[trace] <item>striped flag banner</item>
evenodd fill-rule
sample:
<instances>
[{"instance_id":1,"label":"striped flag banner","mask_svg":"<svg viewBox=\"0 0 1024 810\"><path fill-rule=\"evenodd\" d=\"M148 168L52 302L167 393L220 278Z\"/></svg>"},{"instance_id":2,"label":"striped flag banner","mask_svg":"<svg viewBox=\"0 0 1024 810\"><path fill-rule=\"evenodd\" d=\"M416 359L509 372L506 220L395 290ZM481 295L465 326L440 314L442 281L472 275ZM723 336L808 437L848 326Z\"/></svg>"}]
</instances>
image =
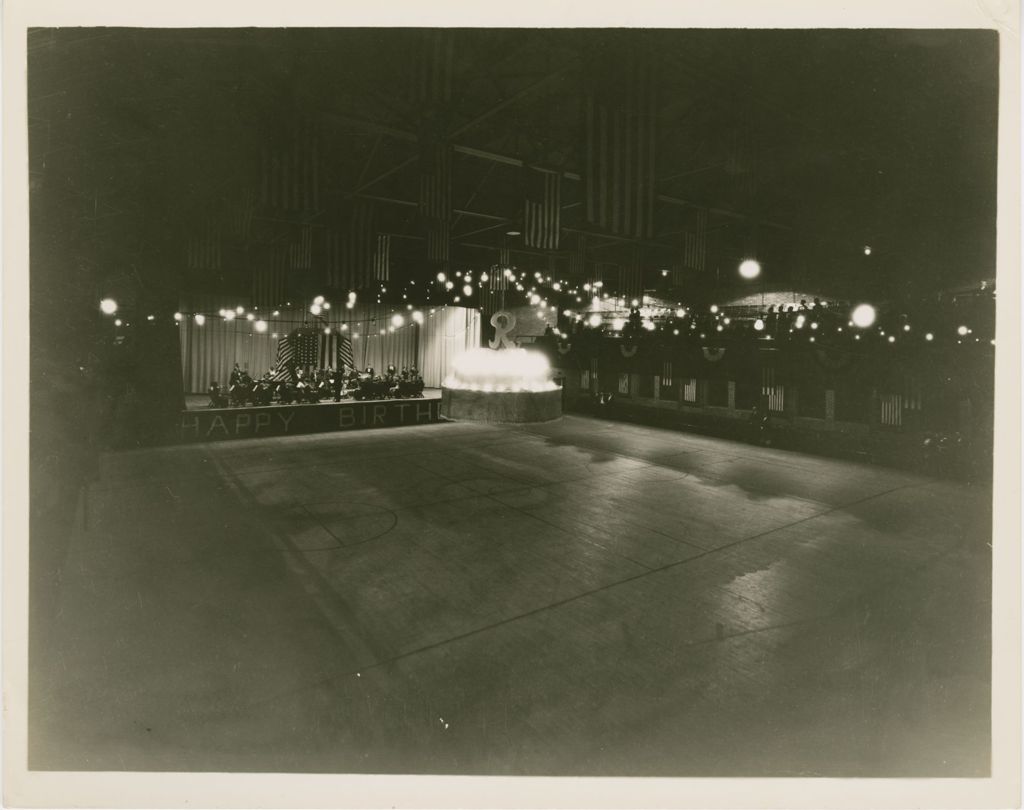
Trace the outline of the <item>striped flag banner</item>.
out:
<instances>
[{"instance_id":1,"label":"striped flag banner","mask_svg":"<svg viewBox=\"0 0 1024 810\"><path fill-rule=\"evenodd\" d=\"M189 238L187 245L187 265L189 269L200 270L217 270L221 268L222 250L221 230L213 225L209 225L202 235Z\"/></svg>"},{"instance_id":2,"label":"striped flag banner","mask_svg":"<svg viewBox=\"0 0 1024 810\"><path fill-rule=\"evenodd\" d=\"M246 240L250 238L256 202L256 193L254 189L249 189L241 194L237 204L228 216L228 227L230 235L238 239Z\"/></svg>"},{"instance_id":3,"label":"striped flag banner","mask_svg":"<svg viewBox=\"0 0 1024 810\"><path fill-rule=\"evenodd\" d=\"M643 278L639 246L634 245L629 264L618 267L618 283L617 294L627 299L642 299L644 291Z\"/></svg>"},{"instance_id":4,"label":"striped flag banner","mask_svg":"<svg viewBox=\"0 0 1024 810\"><path fill-rule=\"evenodd\" d=\"M756 190L755 158L752 141L753 125L742 123L732 128L725 138L726 152L724 170L730 181L732 194L738 204L747 205Z\"/></svg>"},{"instance_id":5,"label":"striped flag banner","mask_svg":"<svg viewBox=\"0 0 1024 810\"><path fill-rule=\"evenodd\" d=\"M433 271L439 271L447 273L450 260L450 224L446 221L434 221L428 224L427 235L427 261Z\"/></svg>"},{"instance_id":6,"label":"striped flag banner","mask_svg":"<svg viewBox=\"0 0 1024 810\"><path fill-rule=\"evenodd\" d=\"M373 279L377 281L387 281L390 277L390 259L391 237L387 234L380 234L377 236L376 249L374 254L373 267Z\"/></svg>"},{"instance_id":7,"label":"striped flag banner","mask_svg":"<svg viewBox=\"0 0 1024 810\"><path fill-rule=\"evenodd\" d=\"M293 376L292 371L295 364L295 348L291 340L289 335L283 335L278 342L277 360L275 372L271 378L276 382L282 382L291 380Z\"/></svg>"},{"instance_id":8,"label":"striped flag banner","mask_svg":"<svg viewBox=\"0 0 1024 810\"><path fill-rule=\"evenodd\" d=\"M257 258L256 265L253 273L252 294L253 304L258 307L272 308L281 304L286 298L289 253L287 246L275 245L268 247L264 253Z\"/></svg>"},{"instance_id":9,"label":"striped flag banner","mask_svg":"<svg viewBox=\"0 0 1024 810\"><path fill-rule=\"evenodd\" d=\"M451 219L452 199L452 153L450 145L439 140L436 134L425 128L420 137L420 157L419 162L420 184L418 201L420 213L425 219L447 222Z\"/></svg>"},{"instance_id":10,"label":"striped flag banner","mask_svg":"<svg viewBox=\"0 0 1024 810\"><path fill-rule=\"evenodd\" d=\"M290 270L309 270L312 266L312 226L308 225L303 225L300 230L299 241L288 246L288 262Z\"/></svg>"},{"instance_id":11,"label":"striped flag banner","mask_svg":"<svg viewBox=\"0 0 1024 810\"><path fill-rule=\"evenodd\" d=\"M441 28L415 31L415 40L408 52L409 97L418 106L430 108L450 102L452 97L452 78L453 72L455 31Z\"/></svg>"},{"instance_id":12,"label":"striped flag banner","mask_svg":"<svg viewBox=\"0 0 1024 810\"><path fill-rule=\"evenodd\" d=\"M561 198L561 175L524 166L524 243L528 247L552 250L559 250Z\"/></svg>"},{"instance_id":13,"label":"striped flag banner","mask_svg":"<svg viewBox=\"0 0 1024 810\"><path fill-rule=\"evenodd\" d=\"M340 289L356 290L366 288L374 276L378 248L375 227L375 208L371 202L357 199L353 204L346 224L341 228L327 229L326 258L328 285Z\"/></svg>"},{"instance_id":14,"label":"striped flag banner","mask_svg":"<svg viewBox=\"0 0 1024 810\"><path fill-rule=\"evenodd\" d=\"M287 143L272 148L267 146L262 153L261 203L268 208L284 211L315 211L319 209L319 160L317 139L310 127L300 130L296 127Z\"/></svg>"},{"instance_id":15,"label":"striped flag banner","mask_svg":"<svg viewBox=\"0 0 1024 810\"><path fill-rule=\"evenodd\" d=\"M587 280L592 286L608 284L617 277L617 265L606 262L593 262L590 267L589 276ZM601 291L592 289L592 294L599 294Z\"/></svg>"},{"instance_id":16,"label":"striped flag banner","mask_svg":"<svg viewBox=\"0 0 1024 810\"><path fill-rule=\"evenodd\" d=\"M660 384L664 387L671 387L673 384L673 369L671 361L663 361L662 368L662 372Z\"/></svg>"},{"instance_id":17,"label":"striped flag banner","mask_svg":"<svg viewBox=\"0 0 1024 810\"><path fill-rule=\"evenodd\" d=\"M575 249L570 253L569 260L569 274L574 280L584 279L586 270L586 262L587 240L585 234L579 233L577 236L577 241Z\"/></svg>"},{"instance_id":18,"label":"striped flag banner","mask_svg":"<svg viewBox=\"0 0 1024 810\"><path fill-rule=\"evenodd\" d=\"M336 348L336 368L339 370L355 368L351 341L348 335L343 334L338 336Z\"/></svg>"},{"instance_id":19,"label":"striped flag banner","mask_svg":"<svg viewBox=\"0 0 1024 810\"><path fill-rule=\"evenodd\" d=\"M590 84L585 99L585 160L584 185L587 221L605 231L637 238L651 238L653 234L655 188L656 124L657 104L654 60L648 54L631 49L620 58L610 58L606 52L601 55L603 62L588 73Z\"/></svg>"},{"instance_id":20,"label":"striped flag banner","mask_svg":"<svg viewBox=\"0 0 1024 810\"><path fill-rule=\"evenodd\" d=\"M707 209L696 209L688 215L687 229L684 233L683 258L683 265L684 269L702 272L706 269L707 241Z\"/></svg>"},{"instance_id":21,"label":"striped flag banner","mask_svg":"<svg viewBox=\"0 0 1024 810\"><path fill-rule=\"evenodd\" d=\"M784 385L777 381L775 369L769 367L762 369L762 395L767 398L768 402L769 410L775 412L784 412Z\"/></svg>"},{"instance_id":22,"label":"striped flag banner","mask_svg":"<svg viewBox=\"0 0 1024 810\"><path fill-rule=\"evenodd\" d=\"M295 349L295 362L300 367L317 366L320 354L320 350L317 331L306 327L292 331L291 340Z\"/></svg>"},{"instance_id":23,"label":"striped flag banner","mask_svg":"<svg viewBox=\"0 0 1024 810\"><path fill-rule=\"evenodd\" d=\"M886 394L881 396L880 401L880 421L883 426L887 426L898 427L902 425L902 412L903 408L902 397L900 394Z\"/></svg>"}]
</instances>

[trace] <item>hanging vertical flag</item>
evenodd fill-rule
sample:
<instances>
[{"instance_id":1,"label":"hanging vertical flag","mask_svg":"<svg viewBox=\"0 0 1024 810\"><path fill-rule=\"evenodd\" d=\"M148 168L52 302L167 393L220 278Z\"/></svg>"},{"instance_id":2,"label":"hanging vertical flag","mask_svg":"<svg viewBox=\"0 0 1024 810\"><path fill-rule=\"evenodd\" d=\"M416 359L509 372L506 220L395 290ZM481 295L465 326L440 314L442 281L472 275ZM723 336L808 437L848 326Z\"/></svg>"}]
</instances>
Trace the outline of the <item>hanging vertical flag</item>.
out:
<instances>
[{"instance_id":1,"label":"hanging vertical flag","mask_svg":"<svg viewBox=\"0 0 1024 810\"><path fill-rule=\"evenodd\" d=\"M292 379L295 362L295 347L291 340L289 335L282 335L279 340L278 344L277 361L275 371L272 378L275 382L280 382Z\"/></svg>"},{"instance_id":2,"label":"hanging vertical flag","mask_svg":"<svg viewBox=\"0 0 1024 810\"><path fill-rule=\"evenodd\" d=\"M390 277L390 235L386 234L379 234L377 237L376 248L374 255L373 266L373 279L377 281L387 281Z\"/></svg>"},{"instance_id":3,"label":"hanging vertical flag","mask_svg":"<svg viewBox=\"0 0 1024 810\"><path fill-rule=\"evenodd\" d=\"M354 362L351 341L347 334L342 334L338 336L336 348L336 363L335 368L340 371L346 369L350 370L354 368Z\"/></svg>"},{"instance_id":4,"label":"hanging vertical flag","mask_svg":"<svg viewBox=\"0 0 1024 810\"><path fill-rule=\"evenodd\" d=\"M683 265L684 269L702 272L706 269L707 241L707 209L700 208L688 211L687 224L687 229L684 233L683 258Z\"/></svg>"},{"instance_id":5,"label":"hanging vertical flag","mask_svg":"<svg viewBox=\"0 0 1024 810\"><path fill-rule=\"evenodd\" d=\"M189 238L187 243L186 258L188 268L196 270L217 270L221 269L222 243L220 228L210 223L202 235Z\"/></svg>"},{"instance_id":6,"label":"hanging vertical flag","mask_svg":"<svg viewBox=\"0 0 1024 810\"><path fill-rule=\"evenodd\" d=\"M286 298L286 280L288 273L288 246L274 245L268 247L256 260L253 274L252 291L252 298L254 306L270 308L280 305Z\"/></svg>"},{"instance_id":7,"label":"hanging vertical flag","mask_svg":"<svg viewBox=\"0 0 1024 810\"><path fill-rule=\"evenodd\" d=\"M530 167L524 166L524 242L527 247L554 250L559 248L561 202L560 204L561 174L543 171Z\"/></svg>"},{"instance_id":8,"label":"hanging vertical flag","mask_svg":"<svg viewBox=\"0 0 1024 810\"><path fill-rule=\"evenodd\" d=\"M902 425L902 414L903 408L902 395L889 393L885 394L880 397L880 422L884 426L898 427Z\"/></svg>"},{"instance_id":9,"label":"hanging vertical flag","mask_svg":"<svg viewBox=\"0 0 1024 810\"><path fill-rule=\"evenodd\" d=\"M349 290L364 289L375 276L378 245L375 227L375 211L372 202L357 199L352 205L347 221L341 228L327 228L326 251L327 282L330 287Z\"/></svg>"},{"instance_id":10,"label":"hanging vertical flag","mask_svg":"<svg viewBox=\"0 0 1024 810\"><path fill-rule=\"evenodd\" d=\"M290 270L309 270L312 266L312 226L304 224L301 228L298 241L288 246L288 262Z\"/></svg>"},{"instance_id":11,"label":"hanging vertical flag","mask_svg":"<svg viewBox=\"0 0 1024 810\"><path fill-rule=\"evenodd\" d=\"M644 289L640 250L639 245L633 245L632 254L627 264L618 266L618 285L615 293L624 298L642 300Z\"/></svg>"},{"instance_id":12,"label":"hanging vertical flag","mask_svg":"<svg viewBox=\"0 0 1024 810\"><path fill-rule=\"evenodd\" d=\"M419 195L419 211L424 224L426 239L426 260L431 270L447 273L450 261L450 238L452 187L451 181L452 159L451 146L443 141L443 126L437 118L426 120L419 137L420 152L419 165L420 184Z\"/></svg>"},{"instance_id":13,"label":"hanging vertical flag","mask_svg":"<svg viewBox=\"0 0 1024 810\"><path fill-rule=\"evenodd\" d=\"M290 337L295 349L295 362L300 367L317 366L319 354L318 335L313 329L304 327L293 331Z\"/></svg>"},{"instance_id":14,"label":"hanging vertical flag","mask_svg":"<svg viewBox=\"0 0 1024 810\"><path fill-rule=\"evenodd\" d=\"M265 147L262 152L261 204L280 211L307 212L319 210L319 160L317 138L310 126L300 127L296 126L286 138L272 147Z\"/></svg>"},{"instance_id":15,"label":"hanging vertical flag","mask_svg":"<svg viewBox=\"0 0 1024 810\"><path fill-rule=\"evenodd\" d=\"M431 108L450 102L452 97L452 82L455 32L451 29L435 28L415 31L415 39L408 53L409 98L417 106Z\"/></svg>"},{"instance_id":16,"label":"hanging vertical flag","mask_svg":"<svg viewBox=\"0 0 1024 810\"><path fill-rule=\"evenodd\" d=\"M248 189L240 194L238 202L227 215L228 233L234 238L245 241L250 238L253 217L255 212L256 194L255 189Z\"/></svg>"},{"instance_id":17,"label":"hanging vertical flag","mask_svg":"<svg viewBox=\"0 0 1024 810\"><path fill-rule=\"evenodd\" d=\"M784 385L776 380L775 368L767 367L762 369L762 396L767 398L769 410L775 412L784 412Z\"/></svg>"},{"instance_id":18,"label":"hanging vertical flag","mask_svg":"<svg viewBox=\"0 0 1024 810\"><path fill-rule=\"evenodd\" d=\"M427 261L431 268L447 273L450 260L450 224L446 221L433 221L427 225Z\"/></svg>"},{"instance_id":19,"label":"hanging vertical flag","mask_svg":"<svg viewBox=\"0 0 1024 810\"><path fill-rule=\"evenodd\" d=\"M577 242L576 247L569 256L569 275L575 280L579 280L585 278L586 268L586 235L580 232L577 237Z\"/></svg>"},{"instance_id":20,"label":"hanging vertical flag","mask_svg":"<svg viewBox=\"0 0 1024 810\"><path fill-rule=\"evenodd\" d=\"M638 238L652 238L654 227L656 116L657 108L655 66L650 54L636 48L620 56L612 52L602 52L597 58L603 60L587 73L589 84L585 97L585 160L584 185L587 221L603 230Z\"/></svg>"}]
</instances>

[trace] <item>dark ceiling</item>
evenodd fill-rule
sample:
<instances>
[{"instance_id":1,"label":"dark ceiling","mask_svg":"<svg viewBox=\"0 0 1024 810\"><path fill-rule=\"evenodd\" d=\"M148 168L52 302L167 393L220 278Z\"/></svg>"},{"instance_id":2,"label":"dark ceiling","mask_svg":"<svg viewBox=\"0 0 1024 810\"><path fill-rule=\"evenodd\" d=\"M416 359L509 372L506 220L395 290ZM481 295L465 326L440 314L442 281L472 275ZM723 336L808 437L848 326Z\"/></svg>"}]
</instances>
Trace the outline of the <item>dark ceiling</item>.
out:
<instances>
[{"instance_id":1,"label":"dark ceiling","mask_svg":"<svg viewBox=\"0 0 1024 810\"><path fill-rule=\"evenodd\" d=\"M629 240L642 244L647 269L679 266L692 212L706 209L710 248L703 272L685 279L695 287L734 278L737 259L752 252L765 264L766 283L812 282L846 292L888 295L953 286L994 276L998 43L994 31L875 31L459 29L443 33L451 48L451 96L441 107L443 128L453 146L453 265L483 268L495 263L498 246L509 244L515 262L565 268L579 232L589 233L590 261L619 261ZM393 262L400 278L424 276L423 239L416 206L419 182L417 137L424 111L415 91L426 32L400 29L40 29L30 32L28 66L33 277L94 288L111 274L131 272L145 288L239 293L249 290L251 250L227 256L216 272L190 272L182 260L189 237L226 216L261 183L262 154L270 146L308 132L318 141L320 207L301 216L304 224L329 225L353 199L375 200L380 231L394 234ZM621 56L629 50L651 56L656 69L655 228L643 241L603 236L584 216L583 97L588 82L616 83ZM562 173L562 245L550 258L505 233L521 227L523 162ZM276 217L257 209L256 222Z\"/></svg>"}]
</instances>

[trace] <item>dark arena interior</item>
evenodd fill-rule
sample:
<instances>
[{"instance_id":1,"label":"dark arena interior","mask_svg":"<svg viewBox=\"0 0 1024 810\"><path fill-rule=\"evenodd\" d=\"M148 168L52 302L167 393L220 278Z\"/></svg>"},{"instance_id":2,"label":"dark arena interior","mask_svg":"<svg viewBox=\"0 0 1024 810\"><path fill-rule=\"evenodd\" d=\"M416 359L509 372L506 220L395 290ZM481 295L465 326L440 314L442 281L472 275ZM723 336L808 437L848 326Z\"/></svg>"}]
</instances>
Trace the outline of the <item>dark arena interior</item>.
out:
<instances>
[{"instance_id":1,"label":"dark arena interior","mask_svg":"<svg viewBox=\"0 0 1024 810\"><path fill-rule=\"evenodd\" d=\"M991 774L993 465L999 39L993 30L34 28L28 32L31 368L28 768L35 771L654 776L987 777Z\"/></svg>"}]
</instances>

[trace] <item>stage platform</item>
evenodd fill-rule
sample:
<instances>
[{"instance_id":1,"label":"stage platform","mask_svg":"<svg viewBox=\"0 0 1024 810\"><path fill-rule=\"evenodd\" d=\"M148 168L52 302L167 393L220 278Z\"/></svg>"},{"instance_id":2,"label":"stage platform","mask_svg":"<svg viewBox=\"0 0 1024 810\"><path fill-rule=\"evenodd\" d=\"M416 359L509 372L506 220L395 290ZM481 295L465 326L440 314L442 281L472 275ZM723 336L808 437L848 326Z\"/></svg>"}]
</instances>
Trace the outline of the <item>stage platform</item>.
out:
<instances>
[{"instance_id":1,"label":"stage platform","mask_svg":"<svg viewBox=\"0 0 1024 810\"><path fill-rule=\"evenodd\" d=\"M439 421L441 397L440 389L425 389L423 397L404 399L365 400L343 399L336 402L332 400L316 403L210 408L208 395L188 394L185 398L186 409L180 413L177 435L178 443L190 443L342 431L376 427L394 427L425 424Z\"/></svg>"}]
</instances>

